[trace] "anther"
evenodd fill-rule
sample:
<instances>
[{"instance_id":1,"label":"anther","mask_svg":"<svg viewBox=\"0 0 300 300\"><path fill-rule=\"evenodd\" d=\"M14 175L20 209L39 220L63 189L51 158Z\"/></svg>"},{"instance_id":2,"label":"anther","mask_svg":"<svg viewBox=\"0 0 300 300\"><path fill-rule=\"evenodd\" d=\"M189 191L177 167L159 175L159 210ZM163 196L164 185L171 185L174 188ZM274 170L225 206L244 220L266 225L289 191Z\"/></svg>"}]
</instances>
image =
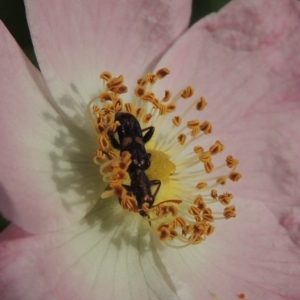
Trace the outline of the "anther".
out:
<instances>
[{"instance_id":1,"label":"anther","mask_svg":"<svg viewBox=\"0 0 300 300\"><path fill-rule=\"evenodd\" d=\"M214 167L213 163L211 162L205 162L204 165L205 170L207 173L211 173L213 171Z\"/></svg>"},{"instance_id":2,"label":"anther","mask_svg":"<svg viewBox=\"0 0 300 300\"><path fill-rule=\"evenodd\" d=\"M127 172L123 170L121 168L119 169L113 170L112 175L112 179L115 181L122 181L126 179L127 177Z\"/></svg>"},{"instance_id":3,"label":"anther","mask_svg":"<svg viewBox=\"0 0 300 300\"><path fill-rule=\"evenodd\" d=\"M148 113L149 114L145 114L143 118L143 122L146 124L149 122L152 117L152 114Z\"/></svg>"},{"instance_id":4,"label":"anther","mask_svg":"<svg viewBox=\"0 0 300 300\"><path fill-rule=\"evenodd\" d=\"M138 79L137 83L140 87L144 87L143 88L147 86L148 82L146 79L142 78L141 78L139 79Z\"/></svg>"},{"instance_id":5,"label":"anther","mask_svg":"<svg viewBox=\"0 0 300 300\"><path fill-rule=\"evenodd\" d=\"M111 150L108 150L106 153L106 154L109 159L113 159L117 157L116 153Z\"/></svg>"},{"instance_id":6,"label":"anther","mask_svg":"<svg viewBox=\"0 0 300 300\"><path fill-rule=\"evenodd\" d=\"M210 134L212 131L212 125L209 123L211 122L205 121L200 125L200 129L206 134Z\"/></svg>"},{"instance_id":7,"label":"anther","mask_svg":"<svg viewBox=\"0 0 300 300\"><path fill-rule=\"evenodd\" d=\"M169 90L165 90L165 95L163 99L162 98L162 102L167 102L171 97L171 92Z\"/></svg>"},{"instance_id":8,"label":"anther","mask_svg":"<svg viewBox=\"0 0 300 300\"><path fill-rule=\"evenodd\" d=\"M222 194L223 195L218 196L218 200L219 200L221 204L225 205L229 205L232 199L233 199L233 195L229 193L226 192Z\"/></svg>"},{"instance_id":9,"label":"anther","mask_svg":"<svg viewBox=\"0 0 300 300\"><path fill-rule=\"evenodd\" d=\"M142 209L145 213L148 213L150 209L149 204L150 203L145 202L144 204L143 202Z\"/></svg>"},{"instance_id":10,"label":"anther","mask_svg":"<svg viewBox=\"0 0 300 300\"><path fill-rule=\"evenodd\" d=\"M191 206L188 211L189 214L193 216L197 216L200 215L201 211L196 207L195 206Z\"/></svg>"},{"instance_id":11,"label":"anther","mask_svg":"<svg viewBox=\"0 0 300 300\"><path fill-rule=\"evenodd\" d=\"M171 103L167 105L166 108L166 109L168 113L172 112L176 110L176 105L172 103Z\"/></svg>"},{"instance_id":12,"label":"anther","mask_svg":"<svg viewBox=\"0 0 300 300\"><path fill-rule=\"evenodd\" d=\"M210 224L209 223L206 231L206 235L208 236L211 235L214 231L215 227Z\"/></svg>"},{"instance_id":13,"label":"anther","mask_svg":"<svg viewBox=\"0 0 300 300\"><path fill-rule=\"evenodd\" d=\"M123 85L124 80L123 75L120 75L120 76L110 79L111 80L107 83L107 87L109 90L116 87Z\"/></svg>"},{"instance_id":14,"label":"anther","mask_svg":"<svg viewBox=\"0 0 300 300\"><path fill-rule=\"evenodd\" d=\"M214 220L214 218L212 214L210 213L204 213L203 211L202 217L203 221L208 222L213 222Z\"/></svg>"},{"instance_id":15,"label":"anther","mask_svg":"<svg viewBox=\"0 0 300 300\"><path fill-rule=\"evenodd\" d=\"M121 206L122 208L130 211L135 212L137 211L138 204L135 198L129 196L125 196L121 198Z\"/></svg>"},{"instance_id":16,"label":"anther","mask_svg":"<svg viewBox=\"0 0 300 300\"><path fill-rule=\"evenodd\" d=\"M178 139L179 143L182 145L185 143L186 139L186 135L184 134L180 134L177 139Z\"/></svg>"},{"instance_id":17,"label":"anther","mask_svg":"<svg viewBox=\"0 0 300 300\"><path fill-rule=\"evenodd\" d=\"M121 98L117 98L113 103L113 109L114 113L121 111L121 110L123 106L123 102Z\"/></svg>"},{"instance_id":18,"label":"anther","mask_svg":"<svg viewBox=\"0 0 300 300\"><path fill-rule=\"evenodd\" d=\"M111 129L114 133L116 130L120 125L120 124L117 120L116 123L115 121L111 127Z\"/></svg>"},{"instance_id":19,"label":"anther","mask_svg":"<svg viewBox=\"0 0 300 300\"><path fill-rule=\"evenodd\" d=\"M200 124L201 123L197 120L191 120L187 122L187 127L190 129L192 129L199 126Z\"/></svg>"},{"instance_id":20,"label":"anther","mask_svg":"<svg viewBox=\"0 0 300 300\"><path fill-rule=\"evenodd\" d=\"M227 166L230 168L236 167L238 165L239 161L240 160L234 159L230 154L228 157L227 155L226 162Z\"/></svg>"},{"instance_id":21,"label":"anther","mask_svg":"<svg viewBox=\"0 0 300 300\"><path fill-rule=\"evenodd\" d=\"M216 183L221 185L225 185L226 183L227 176L222 176L218 178L217 177Z\"/></svg>"},{"instance_id":22,"label":"anther","mask_svg":"<svg viewBox=\"0 0 300 300\"><path fill-rule=\"evenodd\" d=\"M226 219L227 219L231 218L236 217L236 213L235 206L229 206L225 208L224 207L224 211L223 214L225 218Z\"/></svg>"},{"instance_id":23,"label":"anther","mask_svg":"<svg viewBox=\"0 0 300 300\"><path fill-rule=\"evenodd\" d=\"M132 103L125 103L125 105L124 106L126 111L132 114L134 110Z\"/></svg>"},{"instance_id":24,"label":"anther","mask_svg":"<svg viewBox=\"0 0 300 300\"><path fill-rule=\"evenodd\" d=\"M112 189L113 190L115 195L119 198L121 198L126 194L126 190L125 189L122 185L117 184L113 186Z\"/></svg>"},{"instance_id":25,"label":"anther","mask_svg":"<svg viewBox=\"0 0 300 300\"><path fill-rule=\"evenodd\" d=\"M157 82L158 77L157 76L153 74L149 74L148 81L151 85L155 84L156 80Z\"/></svg>"},{"instance_id":26,"label":"anther","mask_svg":"<svg viewBox=\"0 0 300 300\"><path fill-rule=\"evenodd\" d=\"M172 215L173 216L177 216L178 212L178 208L176 206L172 205L169 206L169 211Z\"/></svg>"},{"instance_id":27,"label":"anther","mask_svg":"<svg viewBox=\"0 0 300 300\"><path fill-rule=\"evenodd\" d=\"M111 91L117 94L122 94L127 92L128 90L128 89L125 85L121 85L116 87L111 87L110 90Z\"/></svg>"},{"instance_id":28,"label":"anther","mask_svg":"<svg viewBox=\"0 0 300 300\"><path fill-rule=\"evenodd\" d=\"M100 74L100 78L104 80L105 81L107 81L111 79L112 78L112 74L110 72L106 71L105 71Z\"/></svg>"},{"instance_id":29,"label":"anther","mask_svg":"<svg viewBox=\"0 0 300 300\"><path fill-rule=\"evenodd\" d=\"M106 118L106 125L110 127L111 127L114 122L114 118L113 115L107 115Z\"/></svg>"},{"instance_id":30,"label":"anther","mask_svg":"<svg viewBox=\"0 0 300 300\"><path fill-rule=\"evenodd\" d=\"M99 160L101 160L105 158L105 153L101 150L97 150L96 153L96 158Z\"/></svg>"},{"instance_id":31,"label":"anther","mask_svg":"<svg viewBox=\"0 0 300 300\"><path fill-rule=\"evenodd\" d=\"M197 135L200 131L200 127L194 127L191 132L191 136L193 137Z\"/></svg>"},{"instance_id":32,"label":"anther","mask_svg":"<svg viewBox=\"0 0 300 300\"><path fill-rule=\"evenodd\" d=\"M201 195L197 195L194 199L193 203L196 205L198 205L198 204L203 202L203 199Z\"/></svg>"},{"instance_id":33,"label":"anther","mask_svg":"<svg viewBox=\"0 0 300 300\"><path fill-rule=\"evenodd\" d=\"M181 97L185 99L186 99L192 96L194 92L194 90L192 86L188 86L185 90L183 90L182 94L181 92Z\"/></svg>"},{"instance_id":34,"label":"anther","mask_svg":"<svg viewBox=\"0 0 300 300\"><path fill-rule=\"evenodd\" d=\"M170 235L170 232L168 228L164 227L162 228L159 230L158 230L160 233L160 237L159 235L160 240L164 241L168 239L169 239Z\"/></svg>"},{"instance_id":35,"label":"anther","mask_svg":"<svg viewBox=\"0 0 300 300\"><path fill-rule=\"evenodd\" d=\"M102 123L95 123L94 125L96 130L98 134L102 134L106 129L106 126Z\"/></svg>"},{"instance_id":36,"label":"anther","mask_svg":"<svg viewBox=\"0 0 300 300\"><path fill-rule=\"evenodd\" d=\"M233 172L229 174L229 179L233 181L234 182L236 182L242 178L242 175L240 173L236 172Z\"/></svg>"},{"instance_id":37,"label":"anther","mask_svg":"<svg viewBox=\"0 0 300 300\"><path fill-rule=\"evenodd\" d=\"M100 117L98 116L102 115L103 112L102 109L101 110L98 106L94 105L93 105L92 109L92 113L97 117Z\"/></svg>"},{"instance_id":38,"label":"anther","mask_svg":"<svg viewBox=\"0 0 300 300\"><path fill-rule=\"evenodd\" d=\"M221 142L217 141L216 140L215 144L210 147L209 150L212 155L215 155L223 151L224 150L224 146Z\"/></svg>"},{"instance_id":39,"label":"anther","mask_svg":"<svg viewBox=\"0 0 300 300\"><path fill-rule=\"evenodd\" d=\"M207 103L204 97L201 97L199 101L198 101L196 105L196 109L199 111L202 111L207 105Z\"/></svg>"},{"instance_id":40,"label":"anther","mask_svg":"<svg viewBox=\"0 0 300 300\"><path fill-rule=\"evenodd\" d=\"M186 224L185 220L181 217L176 217L175 222L176 220L176 225L182 228L182 226L183 228Z\"/></svg>"},{"instance_id":41,"label":"anther","mask_svg":"<svg viewBox=\"0 0 300 300\"><path fill-rule=\"evenodd\" d=\"M99 96L99 98L102 102L107 101L112 101L113 99L113 95L111 93L105 92L103 94L102 92Z\"/></svg>"},{"instance_id":42,"label":"anther","mask_svg":"<svg viewBox=\"0 0 300 300\"><path fill-rule=\"evenodd\" d=\"M101 149L105 150L109 148L109 143L108 139L105 135L101 135L98 139L98 143Z\"/></svg>"},{"instance_id":43,"label":"anther","mask_svg":"<svg viewBox=\"0 0 300 300\"><path fill-rule=\"evenodd\" d=\"M160 116L161 115L163 115L167 113L167 107L165 105L159 104L158 107Z\"/></svg>"},{"instance_id":44,"label":"anther","mask_svg":"<svg viewBox=\"0 0 300 300\"><path fill-rule=\"evenodd\" d=\"M144 113L144 109L142 108L138 108L136 111L136 118L141 118Z\"/></svg>"},{"instance_id":45,"label":"anther","mask_svg":"<svg viewBox=\"0 0 300 300\"><path fill-rule=\"evenodd\" d=\"M210 162L212 158L211 155L211 153L209 152L202 152L199 157L199 160L204 163Z\"/></svg>"},{"instance_id":46,"label":"anther","mask_svg":"<svg viewBox=\"0 0 300 300\"><path fill-rule=\"evenodd\" d=\"M166 68L162 68L160 69L156 72L156 76L160 79L161 79L168 75L169 73L170 75L170 70Z\"/></svg>"},{"instance_id":47,"label":"anther","mask_svg":"<svg viewBox=\"0 0 300 300\"><path fill-rule=\"evenodd\" d=\"M141 97L143 94L144 96L145 90L145 89L139 86L134 90L136 96Z\"/></svg>"},{"instance_id":48,"label":"anther","mask_svg":"<svg viewBox=\"0 0 300 300\"><path fill-rule=\"evenodd\" d=\"M196 188L200 190L201 189L203 189L207 187L209 185L205 182L201 182L197 184L196 187Z\"/></svg>"},{"instance_id":49,"label":"anther","mask_svg":"<svg viewBox=\"0 0 300 300\"><path fill-rule=\"evenodd\" d=\"M218 194L216 190L214 188L213 191L212 189L210 194L213 199L217 199L218 198Z\"/></svg>"},{"instance_id":50,"label":"anther","mask_svg":"<svg viewBox=\"0 0 300 300\"><path fill-rule=\"evenodd\" d=\"M194 148L194 152L197 154L202 154L204 150L204 148L200 146L195 146Z\"/></svg>"},{"instance_id":51,"label":"anther","mask_svg":"<svg viewBox=\"0 0 300 300\"><path fill-rule=\"evenodd\" d=\"M181 123L182 120L180 116L175 116L174 118L173 116L172 123L177 127L178 127L182 124Z\"/></svg>"},{"instance_id":52,"label":"anther","mask_svg":"<svg viewBox=\"0 0 300 300\"><path fill-rule=\"evenodd\" d=\"M141 94L141 99L145 101L153 102L155 98L155 95L151 92L148 92L144 93L142 96Z\"/></svg>"}]
</instances>

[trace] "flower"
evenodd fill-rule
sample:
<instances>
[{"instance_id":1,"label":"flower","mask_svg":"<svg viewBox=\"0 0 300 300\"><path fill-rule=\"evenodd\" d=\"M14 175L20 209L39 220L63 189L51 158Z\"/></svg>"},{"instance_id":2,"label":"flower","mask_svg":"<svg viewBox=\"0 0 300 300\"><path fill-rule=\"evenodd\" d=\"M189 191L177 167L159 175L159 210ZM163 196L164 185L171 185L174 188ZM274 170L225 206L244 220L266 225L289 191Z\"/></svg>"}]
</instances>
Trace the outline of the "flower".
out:
<instances>
[{"instance_id":1,"label":"flower","mask_svg":"<svg viewBox=\"0 0 300 300\"><path fill-rule=\"evenodd\" d=\"M299 299L300 252L296 242L299 237L295 229L299 223L292 213L298 210L297 185L300 172L298 164L299 142L298 124L299 98L299 3L291 0L280 0L275 7L270 0L233 1L218 14L209 16L184 32L188 21L189 9L181 1L141 2L91 1L87 4L79 1L26 2L29 23L43 77L24 57L4 27L0 27L1 41L0 47L1 101L1 193L0 210L13 222L0 236L0 292L3 299L243 299ZM124 211L116 200L106 199L96 202L106 185L99 181L99 170L92 160L97 148L97 136L90 121L86 107L89 100L101 92L97 76L104 70L110 70L115 74L124 74L127 87L133 87L135 79L141 77L146 71L168 67L172 73L164 79L164 85L173 91L192 85L196 94L204 95L209 101L204 115L214 126L214 135L226 140L226 150L240 158L243 179L235 188L238 216L234 220L224 221L204 243L179 249L166 248L160 240L150 235L139 214Z\"/></svg>"}]
</instances>

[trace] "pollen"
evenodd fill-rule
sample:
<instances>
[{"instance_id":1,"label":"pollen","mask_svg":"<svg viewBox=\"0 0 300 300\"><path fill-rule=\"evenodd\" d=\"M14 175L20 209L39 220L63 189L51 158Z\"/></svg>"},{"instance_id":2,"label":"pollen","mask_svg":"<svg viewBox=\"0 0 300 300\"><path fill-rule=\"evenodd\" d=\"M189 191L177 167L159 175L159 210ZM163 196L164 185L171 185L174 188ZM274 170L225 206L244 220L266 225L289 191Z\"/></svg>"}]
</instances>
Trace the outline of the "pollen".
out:
<instances>
[{"instance_id":1,"label":"pollen","mask_svg":"<svg viewBox=\"0 0 300 300\"><path fill-rule=\"evenodd\" d=\"M146 170L146 174L150 177L148 178L159 178L163 184L170 180L171 176L176 170L176 165L170 160L168 155L166 153L152 149L149 149L149 153L151 154L151 165L147 171Z\"/></svg>"},{"instance_id":2,"label":"pollen","mask_svg":"<svg viewBox=\"0 0 300 300\"><path fill-rule=\"evenodd\" d=\"M103 181L107 183L108 188L100 197L105 198L113 196L117 198L122 209L127 212L137 214L145 223L149 230L153 234L163 243L171 247L177 248L201 244L208 237L218 231L219 222L224 222L237 216L236 207L232 204L235 196L224 188L229 183L236 183L243 177L237 170L240 161L231 154L223 155L226 149L224 144L217 139L212 143L210 137L208 142L207 136L213 134L213 126L210 121L205 119L205 109L208 105L208 101L202 96L195 97L195 88L191 86L183 87L174 93L167 89L158 89L159 82L169 75L170 71L165 67L154 73L148 73L143 77L138 79L136 85L129 88L125 85L125 78L121 75L115 77L108 71L101 72L102 87L101 92L88 102L88 111L96 132L98 148L95 152L94 162L98 165ZM119 126L125 126L115 119L115 115L120 112L130 113L137 121L141 128L142 136L127 136L122 138L122 144L117 134ZM151 161L146 170L131 170L136 151L144 151ZM148 187L147 193L142 195L134 192L138 185ZM149 129L154 127L155 132L150 139L144 139ZM118 143L129 150L123 151L115 148ZM131 149L134 142L139 145L139 149ZM184 101L185 110L179 109ZM193 118L188 117L193 110ZM112 136L117 138L112 142ZM131 179L137 174L136 179Z\"/></svg>"}]
</instances>

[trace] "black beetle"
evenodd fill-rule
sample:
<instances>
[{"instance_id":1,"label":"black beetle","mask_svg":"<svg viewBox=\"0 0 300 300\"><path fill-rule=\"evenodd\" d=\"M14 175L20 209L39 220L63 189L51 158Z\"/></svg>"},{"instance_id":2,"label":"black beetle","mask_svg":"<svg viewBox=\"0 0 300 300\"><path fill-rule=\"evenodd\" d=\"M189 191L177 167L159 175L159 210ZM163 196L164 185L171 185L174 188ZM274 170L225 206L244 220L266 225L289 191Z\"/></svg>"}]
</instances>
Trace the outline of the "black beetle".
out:
<instances>
[{"instance_id":1,"label":"black beetle","mask_svg":"<svg viewBox=\"0 0 300 300\"><path fill-rule=\"evenodd\" d=\"M123 185L129 193L132 193L135 197L138 203L138 207L140 215L143 216L147 216L147 215L142 209L142 207L144 203L148 203L150 208L152 207L155 200L155 198L159 190L161 185L161 181L159 180L149 180L149 179L145 173L145 172L139 169L137 169L132 172L129 173L130 178L131 182L130 186L126 185ZM158 185L153 195L151 191L151 186L153 186L154 185Z\"/></svg>"},{"instance_id":2,"label":"black beetle","mask_svg":"<svg viewBox=\"0 0 300 300\"><path fill-rule=\"evenodd\" d=\"M127 150L131 155L132 162L129 167L128 170L129 173L137 169L144 170L148 169L150 165L150 160L151 154L146 152L145 145L152 137L155 129L153 126L148 127L142 130L138 121L132 114L124 112L118 112L115 116L115 121L119 121L120 124L116 130L119 138L119 142L115 137L114 131L109 131L108 133L111 143L114 148L119 149L121 153ZM145 135L141 134L145 131L147 131Z\"/></svg>"}]
</instances>

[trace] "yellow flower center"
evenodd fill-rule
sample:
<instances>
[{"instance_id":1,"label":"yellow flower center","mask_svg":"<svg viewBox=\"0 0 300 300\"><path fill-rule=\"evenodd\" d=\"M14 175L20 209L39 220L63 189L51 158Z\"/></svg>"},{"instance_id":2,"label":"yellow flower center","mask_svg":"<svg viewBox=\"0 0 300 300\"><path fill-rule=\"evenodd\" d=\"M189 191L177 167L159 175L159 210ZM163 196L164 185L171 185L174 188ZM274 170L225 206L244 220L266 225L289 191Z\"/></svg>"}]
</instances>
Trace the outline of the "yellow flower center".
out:
<instances>
[{"instance_id":1,"label":"yellow flower center","mask_svg":"<svg viewBox=\"0 0 300 300\"><path fill-rule=\"evenodd\" d=\"M137 81L132 101L124 103L121 95L128 92L122 75L114 78L109 72L104 72L99 76L103 81L103 92L89 102L88 109L98 135L98 148L94 161L100 168L100 173L111 189L104 192L101 196L105 198L114 195L118 197L121 207L132 213L139 213L151 231L162 241L171 247L180 247L199 244L214 232L215 220L228 219L236 216L235 206L231 205L233 195L222 189L228 179L235 182L241 178L241 174L235 171L239 161L229 154L223 163L216 166L213 162L214 157L223 152L224 146L218 139L213 145L206 145L205 136L212 133L212 126L210 122L196 119L189 119L189 113L193 110L201 112L207 104L205 98L201 97L191 102L187 109L180 112L180 116L175 114L178 101L188 101L194 94L194 88L189 86L181 90L173 97L168 89L160 100L153 91L155 83L169 74L169 69L163 68L154 73L149 73ZM221 192L216 189L221 188Z\"/></svg>"},{"instance_id":2,"label":"yellow flower center","mask_svg":"<svg viewBox=\"0 0 300 300\"><path fill-rule=\"evenodd\" d=\"M170 176L174 173L176 169L176 165L170 160L168 155L161 151L158 151L153 149L149 149L148 152L151 153L151 164L149 168L145 172L147 176L151 179L157 179L161 180L162 184L166 183L170 180Z\"/></svg>"}]
</instances>

